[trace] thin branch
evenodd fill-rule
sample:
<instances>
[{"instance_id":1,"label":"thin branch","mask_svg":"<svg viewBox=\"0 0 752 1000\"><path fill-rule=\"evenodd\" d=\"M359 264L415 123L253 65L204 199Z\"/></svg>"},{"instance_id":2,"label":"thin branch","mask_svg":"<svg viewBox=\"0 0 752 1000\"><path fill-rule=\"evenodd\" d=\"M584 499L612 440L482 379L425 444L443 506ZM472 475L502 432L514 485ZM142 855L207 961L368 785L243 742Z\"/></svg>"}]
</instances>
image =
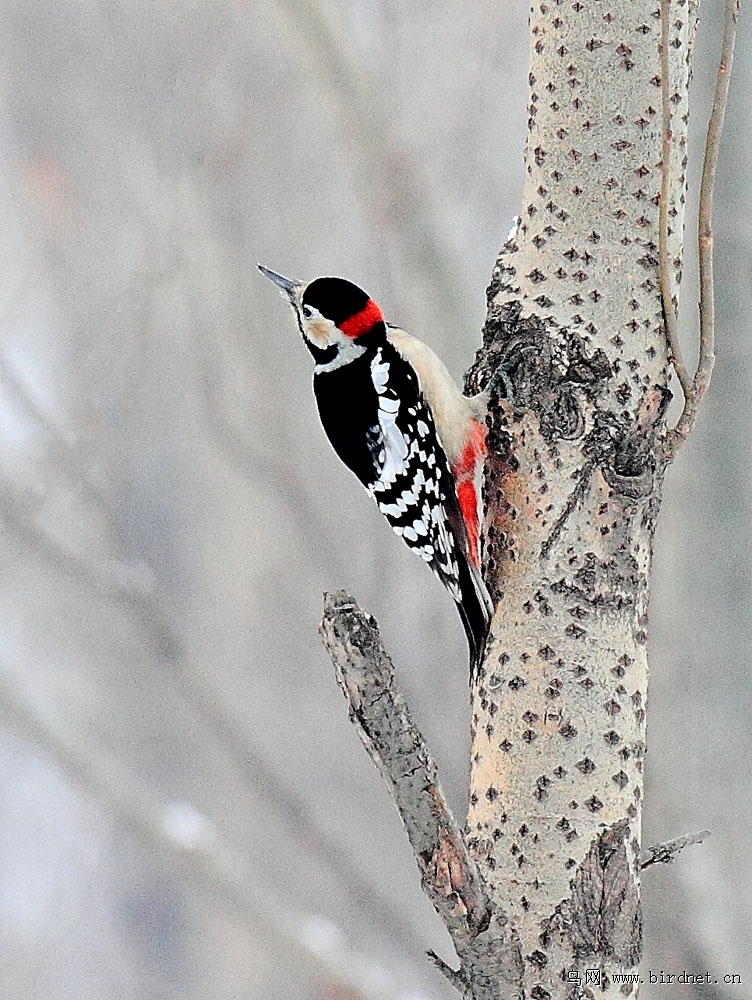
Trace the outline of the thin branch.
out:
<instances>
[{"instance_id":1,"label":"thin branch","mask_svg":"<svg viewBox=\"0 0 752 1000\"><path fill-rule=\"evenodd\" d=\"M396 983L386 984L386 970L349 951L341 935L332 934L329 921L316 914L303 912L258 882L257 870L243 856L223 843L214 824L190 804L179 802L161 803L142 790L123 772L69 734L61 732L32 708L3 671L0 675L0 709L23 735L50 757L70 781L99 804L146 848L166 856L189 890L198 888L224 900L254 926L260 927L316 967L356 1000L393 1000L398 993Z\"/></svg>"},{"instance_id":2,"label":"thin branch","mask_svg":"<svg viewBox=\"0 0 752 1000\"><path fill-rule=\"evenodd\" d=\"M375 620L361 610L349 595L341 591L326 595L321 633L334 665L338 681L349 704L351 718L367 751L386 781L399 812L415 854L424 890L448 928L458 950L475 939L489 921L489 903L476 866L469 853L463 834L453 818L438 782L436 765L420 733L413 723L402 695L396 685L392 663L382 644Z\"/></svg>"},{"instance_id":3,"label":"thin branch","mask_svg":"<svg viewBox=\"0 0 752 1000\"><path fill-rule=\"evenodd\" d=\"M668 217L671 187L671 156L673 135L671 124L669 35L670 26L669 17L671 0L660 0L661 32L660 57L661 71L662 123L662 169L659 211L659 278L665 327L668 343L670 360L677 374L685 399L689 397L693 387L691 378L683 361L679 340L677 316L671 289L671 275L668 250L669 224Z\"/></svg>"},{"instance_id":4,"label":"thin branch","mask_svg":"<svg viewBox=\"0 0 752 1000\"><path fill-rule=\"evenodd\" d=\"M701 843L710 835L710 831L703 831L698 833L682 836L667 842L651 846L644 851L641 858L640 870L644 870L654 864L672 862L674 857L688 846Z\"/></svg>"},{"instance_id":5,"label":"thin branch","mask_svg":"<svg viewBox=\"0 0 752 1000\"><path fill-rule=\"evenodd\" d=\"M454 970L442 959L433 951L429 949L426 954L430 962L441 972L454 988L463 993L464 983L460 972Z\"/></svg>"},{"instance_id":6,"label":"thin branch","mask_svg":"<svg viewBox=\"0 0 752 1000\"><path fill-rule=\"evenodd\" d=\"M702 401L709 387L715 360L715 320L712 212L715 177L726 110L740 5L739 0L725 0L724 30L713 103L707 131L699 203L698 247L700 278L700 346L698 364L690 392L686 394L683 411L670 437L669 449L671 458L693 430Z\"/></svg>"},{"instance_id":7,"label":"thin branch","mask_svg":"<svg viewBox=\"0 0 752 1000\"><path fill-rule=\"evenodd\" d=\"M699 404L709 385L715 359L714 352L714 291L712 214L715 179L727 104L740 4L740 0L727 0L724 12L724 31L712 110L708 125L699 200L698 251L700 266L700 326L701 336L699 362L695 379Z\"/></svg>"}]
</instances>

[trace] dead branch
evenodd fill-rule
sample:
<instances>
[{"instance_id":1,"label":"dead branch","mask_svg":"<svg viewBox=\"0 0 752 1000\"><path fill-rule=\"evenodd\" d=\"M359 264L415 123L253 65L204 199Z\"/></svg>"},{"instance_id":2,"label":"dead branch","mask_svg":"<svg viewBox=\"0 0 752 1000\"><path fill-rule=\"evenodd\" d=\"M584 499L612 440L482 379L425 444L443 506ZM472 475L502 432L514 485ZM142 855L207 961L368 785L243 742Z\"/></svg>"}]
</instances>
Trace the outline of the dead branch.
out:
<instances>
[{"instance_id":1,"label":"dead branch","mask_svg":"<svg viewBox=\"0 0 752 1000\"><path fill-rule=\"evenodd\" d=\"M667 842L651 846L644 851L641 858L640 870L644 870L655 864L672 862L675 856L688 846L701 843L710 835L710 831L702 831L695 834L684 835Z\"/></svg>"},{"instance_id":2,"label":"dead branch","mask_svg":"<svg viewBox=\"0 0 752 1000\"><path fill-rule=\"evenodd\" d=\"M489 921L489 905L479 873L470 855L462 832L453 818L439 784L436 765L420 733L412 721L404 699L395 682L392 663L382 644L377 626L373 618L362 611L346 592L326 594L321 633L335 667L338 682L349 704L350 716L367 751L386 781L399 812L420 869L423 887L459 948L472 941Z\"/></svg>"},{"instance_id":3,"label":"dead branch","mask_svg":"<svg viewBox=\"0 0 752 1000\"><path fill-rule=\"evenodd\" d=\"M700 274L700 299L699 308L700 346L697 368L689 390L685 392L684 407L676 426L670 434L668 444L668 457L672 458L693 430L702 401L709 387L715 360L715 320L712 212L715 177L726 110L740 5L739 0L725 0L724 30L713 103L707 131L699 202L698 251ZM662 0L662 6L669 0Z\"/></svg>"}]
</instances>

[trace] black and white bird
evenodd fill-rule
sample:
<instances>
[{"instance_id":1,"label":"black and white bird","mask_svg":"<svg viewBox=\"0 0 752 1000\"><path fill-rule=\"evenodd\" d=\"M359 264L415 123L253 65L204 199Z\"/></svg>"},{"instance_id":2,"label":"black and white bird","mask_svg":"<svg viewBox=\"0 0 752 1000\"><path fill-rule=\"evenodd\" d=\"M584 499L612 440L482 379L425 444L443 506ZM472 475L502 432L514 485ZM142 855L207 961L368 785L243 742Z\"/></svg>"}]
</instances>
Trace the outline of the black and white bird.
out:
<instances>
[{"instance_id":1,"label":"black and white bird","mask_svg":"<svg viewBox=\"0 0 752 1000\"><path fill-rule=\"evenodd\" d=\"M360 287L340 277L321 277L307 283L290 280L258 264L259 270L276 284L294 309L299 329L315 363L313 387L322 425L337 455L359 479L394 530L426 562L455 600L468 640L472 676L482 656L493 606L481 574L480 530L481 520L481 482L486 451L485 396L470 398L462 394L442 362L427 345L398 328L387 325L377 304Z\"/></svg>"}]
</instances>

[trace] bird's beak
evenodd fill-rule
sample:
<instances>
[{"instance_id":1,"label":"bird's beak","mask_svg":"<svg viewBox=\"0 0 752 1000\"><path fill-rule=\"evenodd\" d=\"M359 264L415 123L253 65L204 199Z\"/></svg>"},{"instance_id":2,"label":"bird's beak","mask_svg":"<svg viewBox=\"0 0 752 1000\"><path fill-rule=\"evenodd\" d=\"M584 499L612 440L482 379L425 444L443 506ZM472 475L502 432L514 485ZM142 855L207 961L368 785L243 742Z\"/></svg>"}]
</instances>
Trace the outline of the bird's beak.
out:
<instances>
[{"instance_id":1,"label":"bird's beak","mask_svg":"<svg viewBox=\"0 0 752 1000\"><path fill-rule=\"evenodd\" d=\"M294 305L297 301L300 291L303 287L303 283L289 279L271 270L260 264L257 264L258 270L277 285L281 293L288 298L290 302Z\"/></svg>"}]
</instances>

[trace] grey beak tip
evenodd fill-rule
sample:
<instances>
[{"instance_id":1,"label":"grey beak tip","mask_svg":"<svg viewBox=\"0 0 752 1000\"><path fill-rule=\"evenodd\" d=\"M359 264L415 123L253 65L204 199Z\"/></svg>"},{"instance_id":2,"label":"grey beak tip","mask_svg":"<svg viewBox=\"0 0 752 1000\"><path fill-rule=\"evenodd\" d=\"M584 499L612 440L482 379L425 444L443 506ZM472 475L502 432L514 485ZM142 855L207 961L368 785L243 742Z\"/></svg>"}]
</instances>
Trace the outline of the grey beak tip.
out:
<instances>
[{"instance_id":1,"label":"grey beak tip","mask_svg":"<svg viewBox=\"0 0 752 1000\"><path fill-rule=\"evenodd\" d=\"M268 278L276 284L281 291L289 296L294 295L297 289L300 288L300 283L291 279L285 277L275 272L263 265L259 263L257 267L261 274Z\"/></svg>"},{"instance_id":2,"label":"grey beak tip","mask_svg":"<svg viewBox=\"0 0 752 1000\"><path fill-rule=\"evenodd\" d=\"M260 273L266 277L273 279L275 277L275 273L261 263L257 263L256 266Z\"/></svg>"}]
</instances>

